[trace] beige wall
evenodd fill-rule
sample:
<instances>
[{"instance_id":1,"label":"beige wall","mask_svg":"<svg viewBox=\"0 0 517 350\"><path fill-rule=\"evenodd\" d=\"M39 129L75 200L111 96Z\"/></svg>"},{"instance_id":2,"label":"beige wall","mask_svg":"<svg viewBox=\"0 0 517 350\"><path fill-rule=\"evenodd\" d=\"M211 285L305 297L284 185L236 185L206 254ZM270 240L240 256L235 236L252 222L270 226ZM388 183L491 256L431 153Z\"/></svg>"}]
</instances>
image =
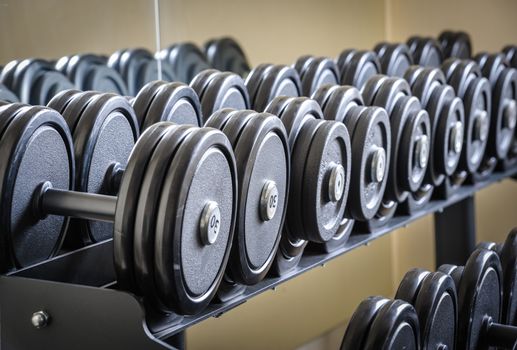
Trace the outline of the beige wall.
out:
<instances>
[{"instance_id":1,"label":"beige wall","mask_svg":"<svg viewBox=\"0 0 517 350\"><path fill-rule=\"evenodd\" d=\"M199 44L214 36L232 34L242 43L252 63L271 62L291 63L300 55L308 53L335 56L344 48L371 48L375 43L385 39L401 41L413 33L435 35L445 28L463 28L472 34L475 50L498 50L507 42L517 43L517 33L514 28L517 1L449 1L369 0L365 1L311 0L290 1L254 0L161 0L162 46L177 41L191 40ZM332 262L282 285L275 291L265 293L217 319L211 319L191 328L187 339L190 349L213 348L293 348L325 332L348 319L359 301L370 295L378 294L390 296L405 271L414 266L432 268L434 264L434 246L432 217L426 217L404 229L378 240L368 247L363 247ZM77 52L91 52L110 53L120 48L141 46L155 49L152 0L91 0L86 2L77 0L0 0L0 66L13 58L32 57L54 58ZM510 227L517 224L517 182L508 181L481 192L477 197L478 226L481 238L501 240ZM486 17L490 23L484 26ZM325 343L334 348L334 343Z\"/></svg>"}]
</instances>

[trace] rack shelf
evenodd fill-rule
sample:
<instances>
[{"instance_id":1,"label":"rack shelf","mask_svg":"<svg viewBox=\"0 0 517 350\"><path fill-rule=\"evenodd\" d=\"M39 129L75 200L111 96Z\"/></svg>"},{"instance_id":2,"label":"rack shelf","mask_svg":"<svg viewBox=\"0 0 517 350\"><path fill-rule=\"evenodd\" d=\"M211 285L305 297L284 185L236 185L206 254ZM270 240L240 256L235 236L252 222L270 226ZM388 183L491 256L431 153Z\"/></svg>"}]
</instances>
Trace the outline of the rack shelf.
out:
<instances>
[{"instance_id":1,"label":"rack shelf","mask_svg":"<svg viewBox=\"0 0 517 350\"><path fill-rule=\"evenodd\" d=\"M2 318L10 321L1 323L2 340L0 345L11 344L15 341L27 341L26 345L37 344L29 342L37 335L39 348L44 344L49 347L58 345L63 346L63 337L73 339L75 330L66 328L68 323L73 322L74 315L73 310L65 309L74 301L89 306L82 309L81 319L93 330L110 328L111 338L122 337L117 344L121 346L126 343L129 348L134 348L136 344L147 344L151 349L170 348L166 343L191 326L211 317L216 317L242 304L252 298L314 268L321 266L333 259L370 242L394 230L405 226L426 215L441 213L463 201L472 199L476 192L508 177L517 175L517 167L503 172L494 173L485 181L471 185L464 185L448 199L431 201L423 208L410 216L395 216L383 227L372 233L354 232L345 246L329 254L320 253L310 250L305 252L297 268L284 276L280 277L268 277L254 286L247 287L244 293L223 304L212 304L203 312L195 316L182 317L158 315L140 302L138 298L128 293L116 290L115 272L113 266L112 241L106 241L59 256L47 261L0 277L0 307ZM30 325L30 317L26 315L35 311L38 306L54 305L48 312L61 315L65 322L57 322L49 328L62 328L59 332L60 336L48 337L42 340L41 333ZM110 320L100 320L103 308L97 305L105 305L109 304ZM30 298L19 298L20 293L25 294L30 293ZM72 343L77 350L77 339ZM122 318L127 322L115 322ZM18 312L23 308L27 313Z\"/></svg>"}]
</instances>

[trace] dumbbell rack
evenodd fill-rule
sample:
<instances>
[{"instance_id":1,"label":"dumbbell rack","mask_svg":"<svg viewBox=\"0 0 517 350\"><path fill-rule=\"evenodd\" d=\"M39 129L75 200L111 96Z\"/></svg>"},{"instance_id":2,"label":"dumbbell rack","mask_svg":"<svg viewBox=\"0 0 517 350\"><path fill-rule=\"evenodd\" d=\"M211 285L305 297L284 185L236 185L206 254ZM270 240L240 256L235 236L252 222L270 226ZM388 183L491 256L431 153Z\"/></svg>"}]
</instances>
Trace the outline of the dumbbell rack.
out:
<instances>
[{"instance_id":1,"label":"dumbbell rack","mask_svg":"<svg viewBox=\"0 0 517 350\"><path fill-rule=\"evenodd\" d=\"M1 333L0 348L30 349L34 348L65 349L117 348L128 349L172 349L183 346L184 331L189 327L210 317L217 317L263 292L273 289L280 284L352 250L429 214L435 214L435 232L437 265L445 263L463 264L475 246L475 230L474 197L475 193L491 184L517 174L517 167L503 172L494 173L485 181L472 185L464 185L447 200L433 200L422 209L410 216L396 216L385 226L372 233L354 233L345 246L329 254L318 253L310 250L305 252L297 268L283 277L268 277L254 286L249 286L243 294L223 304L212 304L199 315L186 317L156 314L152 308L142 304L134 295L116 289L116 279L113 264L113 240L101 242L23 269L0 276L0 321ZM38 311L45 311L49 316L48 326L38 329L31 324L31 316Z\"/></svg>"}]
</instances>

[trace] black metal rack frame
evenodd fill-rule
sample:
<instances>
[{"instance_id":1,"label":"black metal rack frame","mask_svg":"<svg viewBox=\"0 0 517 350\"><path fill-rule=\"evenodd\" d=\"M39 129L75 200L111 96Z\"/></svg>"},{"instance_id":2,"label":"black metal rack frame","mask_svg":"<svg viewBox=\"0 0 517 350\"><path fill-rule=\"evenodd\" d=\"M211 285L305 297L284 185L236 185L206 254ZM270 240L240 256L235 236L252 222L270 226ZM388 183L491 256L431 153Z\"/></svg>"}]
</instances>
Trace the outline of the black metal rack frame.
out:
<instances>
[{"instance_id":1,"label":"black metal rack frame","mask_svg":"<svg viewBox=\"0 0 517 350\"><path fill-rule=\"evenodd\" d=\"M244 293L223 304L212 304L200 314L186 317L156 314L151 308L144 305L138 297L116 289L116 279L113 263L112 240L91 245L0 277L0 348L13 349L30 349L34 348L71 349L112 348L135 349L172 349L183 346L183 333L187 328L208 318L218 316L245 302L249 299L352 250L429 214L434 214L437 266L445 262L463 264L475 246L475 229L474 196L476 192L494 183L517 174L517 168L502 172L494 173L483 182L463 186L448 199L431 201L422 209L410 216L395 216L383 227L372 233L360 233L354 232L345 246L329 254L306 251L296 269L282 277L267 277L256 285L247 287ZM38 311L45 311L49 316L48 327L37 329L31 322L31 316Z\"/></svg>"}]
</instances>

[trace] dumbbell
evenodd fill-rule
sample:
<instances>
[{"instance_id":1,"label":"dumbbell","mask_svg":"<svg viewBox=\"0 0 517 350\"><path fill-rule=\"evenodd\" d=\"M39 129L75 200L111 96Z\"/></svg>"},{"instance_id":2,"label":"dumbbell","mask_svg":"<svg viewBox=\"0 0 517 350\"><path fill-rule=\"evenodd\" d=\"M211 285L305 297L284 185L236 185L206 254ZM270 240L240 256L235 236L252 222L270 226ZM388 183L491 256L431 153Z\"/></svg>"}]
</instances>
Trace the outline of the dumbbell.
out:
<instances>
[{"instance_id":1,"label":"dumbbell","mask_svg":"<svg viewBox=\"0 0 517 350\"><path fill-rule=\"evenodd\" d=\"M487 78L491 86L492 98L492 103L487 150L485 156L485 163L493 166L494 157L502 169L508 169L516 160L506 162L508 157L512 158L512 155L516 131L517 117L517 70L509 66L503 54L497 54L479 53L475 58L479 65L483 76Z\"/></svg>"},{"instance_id":2,"label":"dumbbell","mask_svg":"<svg viewBox=\"0 0 517 350\"><path fill-rule=\"evenodd\" d=\"M352 152L352 167L350 195L346 211L337 234L334 239L326 243L324 247L329 250L335 245L339 244L342 240L346 241L354 225L354 220L367 221L372 220L377 212L386 189L388 169L391 161L391 144L390 125L387 113L384 109L375 107L365 107L361 94L354 86L324 85L314 93L313 97L322 107L325 119L338 121L344 123L350 133Z\"/></svg>"},{"instance_id":3,"label":"dumbbell","mask_svg":"<svg viewBox=\"0 0 517 350\"><path fill-rule=\"evenodd\" d=\"M149 302L164 311L185 314L197 313L205 307L214 295L221 280L228 259L236 216L237 176L234 157L228 138L218 130L175 125L167 122L155 124L143 133L133 149L122 178L118 195L112 196L72 191L74 180L74 159L71 135L65 120L54 110L43 107L22 107L11 120L1 137L0 142L6 161L0 163L0 192L3 203L11 203L2 208L2 244L6 253L1 256L16 266L24 265L36 249L42 259L45 252L49 255L56 249L68 216L92 220L114 222L114 258L118 287L146 296ZM12 106L1 107L3 113Z\"/></svg>"},{"instance_id":4,"label":"dumbbell","mask_svg":"<svg viewBox=\"0 0 517 350\"><path fill-rule=\"evenodd\" d=\"M463 349L488 349L493 347L513 349L517 347L517 327L508 325L500 324L503 301L503 288L504 284L503 273L500 260L497 253L491 250L483 249L478 249L473 252L464 266L444 265L440 266L439 271L449 274L454 280L458 296L458 331L456 348Z\"/></svg>"},{"instance_id":5,"label":"dumbbell","mask_svg":"<svg viewBox=\"0 0 517 350\"><path fill-rule=\"evenodd\" d=\"M492 250L497 253L500 259L503 273L503 295L501 320L504 324L517 326L517 227L510 231L503 245L490 242L483 242L478 244L477 248L483 248Z\"/></svg>"},{"instance_id":6,"label":"dumbbell","mask_svg":"<svg viewBox=\"0 0 517 350\"><path fill-rule=\"evenodd\" d=\"M241 110L250 108L249 95L244 80L237 74L229 72L223 72L213 69L209 69L201 72L192 79L190 85L200 98L203 116L207 118L217 111L224 108L232 108Z\"/></svg>"},{"instance_id":7,"label":"dumbbell","mask_svg":"<svg viewBox=\"0 0 517 350\"><path fill-rule=\"evenodd\" d=\"M145 49L140 48L138 49L124 49L117 51L110 56L108 60L107 65L118 72L125 81L129 95L135 96L142 87L149 82L159 79L160 74L159 67L161 67L161 79L170 82L176 80L172 69L168 62L162 60L159 62L154 58L152 53Z\"/></svg>"},{"instance_id":8,"label":"dumbbell","mask_svg":"<svg viewBox=\"0 0 517 350\"><path fill-rule=\"evenodd\" d=\"M53 65L49 62L39 59L26 59L21 61L11 61L3 68L0 77L0 83L4 85L14 93L18 97L21 102L36 105L44 105L50 101L50 99L60 91L74 88L73 84L61 73L54 69Z\"/></svg>"},{"instance_id":9,"label":"dumbbell","mask_svg":"<svg viewBox=\"0 0 517 350\"><path fill-rule=\"evenodd\" d=\"M428 67L440 68L441 65L444 59L444 56L439 42L433 38L427 37L413 36L408 39L406 43L412 55L414 63L419 66Z\"/></svg>"},{"instance_id":10,"label":"dumbbell","mask_svg":"<svg viewBox=\"0 0 517 350\"><path fill-rule=\"evenodd\" d=\"M174 44L156 53L156 57L162 61L168 63L171 67L175 80L188 84L197 74L204 70L211 68L207 58L200 48L192 43L187 42L181 43Z\"/></svg>"},{"instance_id":11,"label":"dumbbell","mask_svg":"<svg viewBox=\"0 0 517 350\"><path fill-rule=\"evenodd\" d=\"M506 158L503 162L503 168L509 168L513 167L517 165L517 129L516 127L513 138L513 141ZM503 50L503 52L507 61L512 68L517 69L517 46L506 46Z\"/></svg>"},{"instance_id":12,"label":"dumbbell","mask_svg":"<svg viewBox=\"0 0 517 350\"><path fill-rule=\"evenodd\" d=\"M370 230L385 223L395 214L398 204L407 203L399 208L409 214L421 207L431 198L432 186L422 187L428 164L431 145L431 126L428 113L422 107L418 99L411 94L410 86L404 79L382 75L377 75L370 78L362 89L362 95L366 105L372 105L384 108L387 112L390 120L392 145L386 190L384 194L382 203L374 220L369 221Z\"/></svg>"},{"instance_id":13,"label":"dumbbell","mask_svg":"<svg viewBox=\"0 0 517 350\"><path fill-rule=\"evenodd\" d=\"M354 312L350 320L344 335L340 350L346 350L353 349L362 350L397 349L415 350L420 348L420 336L419 320L414 307L408 303L401 300L391 300L381 297L376 296L368 298L361 302Z\"/></svg>"},{"instance_id":14,"label":"dumbbell","mask_svg":"<svg viewBox=\"0 0 517 350\"><path fill-rule=\"evenodd\" d=\"M323 113L317 102L305 97L294 97L278 96L266 107L266 112L279 116L288 134L288 141L291 157L291 176L286 221L276 258L271 271L276 275L282 275L296 267L308 241L321 243L331 240L339 230L347 202L352 159L350 139L346 127L341 123L323 120Z\"/></svg>"},{"instance_id":15,"label":"dumbbell","mask_svg":"<svg viewBox=\"0 0 517 350\"><path fill-rule=\"evenodd\" d=\"M212 67L221 71L228 71L233 72L244 78L250 71L250 66L246 58L244 51L236 41L236 40L230 37L221 37L223 38L212 39L206 42L204 46L204 51L208 60Z\"/></svg>"},{"instance_id":16,"label":"dumbbell","mask_svg":"<svg viewBox=\"0 0 517 350\"><path fill-rule=\"evenodd\" d=\"M442 272L431 272L417 268L407 272L400 283L394 299L402 300L414 306L419 319L420 331L420 349L454 349L456 341L458 310L457 296L454 281L449 275Z\"/></svg>"},{"instance_id":17,"label":"dumbbell","mask_svg":"<svg viewBox=\"0 0 517 350\"><path fill-rule=\"evenodd\" d=\"M140 133L134 110L124 97L108 93L89 92L80 92L76 90L67 90L58 94L47 105L61 114L67 123L73 138L73 146L76 169L74 190L82 192L113 195L117 194L122 174L130 154ZM81 233L81 241L73 241L67 242L74 246L100 241L113 237L113 224L104 222L79 220L75 222L76 227ZM79 238L75 234L69 238Z\"/></svg>"},{"instance_id":18,"label":"dumbbell","mask_svg":"<svg viewBox=\"0 0 517 350\"><path fill-rule=\"evenodd\" d=\"M472 54L472 47L470 38L468 34L462 31L456 31L456 32L447 30L443 32L439 35L438 40L440 43L444 54L444 58L454 58L467 59L471 58Z\"/></svg>"},{"instance_id":19,"label":"dumbbell","mask_svg":"<svg viewBox=\"0 0 517 350\"><path fill-rule=\"evenodd\" d=\"M257 111L263 111L270 102L277 96L283 96L298 97L302 95L300 78L298 72L292 67L285 65L261 64L253 68L246 78L245 84L248 91L252 108Z\"/></svg>"},{"instance_id":20,"label":"dumbbell","mask_svg":"<svg viewBox=\"0 0 517 350\"><path fill-rule=\"evenodd\" d=\"M242 292L245 285L253 285L263 279L273 263L281 237L281 233L287 208L287 197L289 192L290 170L290 156L286 130L278 116L267 113L259 113L249 110L238 110L227 108L214 113L207 121L205 126L219 129L228 137L233 148L236 159L239 189L238 198L238 212L233 243L227 270L217 294L218 300L225 301Z\"/></svg>"},{"instance_id":21,"label":"dumbbell","mask_svg":"<svg viewBox=\"0 0 517 350\"><path fill-rule=\"evenodd\" d=\"M465 124L463 136L463 143L464 145L456 174L452 178L450 183L452 187L460 185L470 173L470 180L473 181L480 175L492 171L487 169L487 162L483 160L491 141L489 135L489 128L491 117L490 113L492 102L489 83L482 75L479 67L474 61L449 58L442 64L442 70L445 76L447 83L453 87L458 97L462 99L465 107ZM443 187L446 193L449 190L445 187Z\"/></svg>"},{"instance_id":22,"label":"dumbbell","mask_svg":"<svg viewBox=\"0 0 517 350\"><path fill-rule=\"evenodd\" d=\"M186 124L190 125L201 126L203 122L203 118L199 98L194 90L186 84L178 82L153 81L146 84L138 93L131 103L134 109L141 131L160 121L170 121L179 124Z\"/></svg>"},{"instance_id":23,"label":"dumbbell","mask_svg":"<svg viewBox=\"0 0 517 350\"><path fill-rule=\"evenodd\" d=\"M119 73L111 68L107 67L107 58L102 56L91 54L80 54L63 57L56 62L55 68L69 78L74 84L77 89L85 91L90 90L115 93L121 95L126 95L128 94L126 85Z\"/></svg>"},{"instance_id":24,"label":"dumbbell","mask_svg":"<svg viewBox=\"0 0 517 350\"><path fill-rule=\"evenodd\" d=\"M398 77L402 77L406 71L413 63L413 58L407 45L403 44L389 43L384 42L376 45L374 49L378 56L381 66L381 72L389 76Z\"/></svg>"},{"instance_id":25,"label":"dumbbell","mask_svg":"<svg viewBox=\"0 0 517 350\"><path fill-rule=\"evenodd\" d=\"M317 57L306 55L297 59L294 65L294 67L300 76L302 91L302 95L305 96L310 97L320 86L328 84L333 85L339 84L340 76L338 68L336 64L332 59L325 57Z\"/></svg>"},{"instance_id":26,"label":"dumbbell","mask_svg":"<svg viewBox=\"0 0 517 350\"><path fill-rule=\"evenodd\" d=\"M10 103L19 102L18 97L4 85L0 83L0 101L2 101Z\"/></svg>"},{"instance_id":27,"label":"dumbbell","mask_svg":"<svg viewBox=\"0 0 517 350\"><path fill-rule=\"evenodd\" d=\"M428 111L431 123L431 145L429 157L429 163L424 181L424 186L434 186L437 190L433 191L438 197L449 196L462 184L466 176L466 171L458 172L457 170L460 163L460 158L464 147L463 143L464 139L465 112L462 100L456 96L453 88L447 84L445 77L440 69L427 67L411 66L406 72L404 77L409 84L412 92L421 102L423 107ZM480 146L476 142L473 146Z\"/></svg>"},{"instance_id":28,"label":"dumbbell","mask_svg":"<svg viewBox=\"0 0 517 350\"><path fill-rule=\"evenodd\" d=\"M340 81L342 85L350 85L361 89L369 78L374 75L381 73L381 65L376 53L373 51L359 51L352 49L347 49L341 53L337 60L337 65L340 72Z\"/></svg>"}]
</instances>

